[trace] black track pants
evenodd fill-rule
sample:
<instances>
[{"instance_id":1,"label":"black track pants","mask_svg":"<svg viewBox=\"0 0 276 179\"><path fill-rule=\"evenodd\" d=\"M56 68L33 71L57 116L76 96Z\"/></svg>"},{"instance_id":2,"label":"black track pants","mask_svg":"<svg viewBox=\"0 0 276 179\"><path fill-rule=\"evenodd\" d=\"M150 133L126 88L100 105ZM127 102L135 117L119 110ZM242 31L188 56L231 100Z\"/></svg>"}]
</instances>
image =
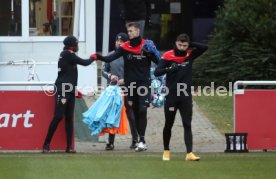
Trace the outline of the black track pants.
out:
<instances>
[{"instance_id":1,"label":"black track pants","mask_svg":"<svg viewBox=\"0 0 276 179\"><path fill-rule=\"evenodd\" d=\"M166 97L166 99L164 108L165 116L165 125L163 131L163 138L164 150L169 150L169 146L171 137L171 130L173 126L175 120L175 116L178 109L179 110L181 116L182 122L184 129L184 140L186 147L187 153L192 152L193 140L191 125L192 119L192 106L193 108L192 102L192 98L191 96L187 97L182 97L170 96L170 95Z\"/></svg>"},{"instance_id":2,"label":"black track pants","mask_svg":"<svg viewBox=\"0 0 276 179\"><path fill-rule=\"evenodd\" d=\"M49 145L59 123L62 119L65 114L65 124L67 139L67 148L71 148L72 147L73 123L73 118L75 102L75 95L72 93L66 93L66 96L64 97L59 93L58 92L55 96L55 107L54 116L49 126L48 132L46 137L45 139L44 146L47 145Z\"/></svg>"},{"instance_id":3,"label":"black track pants","mask_svg":"<svg viewBox=\"0 0 276 179\"><path fill-rule=\"evenodd\" d=\"M147 81L140 81L142 82L137 82L135 87L136 87L131 93L129 88L128 93L126 97L126 102L125 102L127 109L127 113L131 116L135 116L130 118L135 120L132 121L134 121L139 137L139 142L144 142L145 144L145 135L147 124L147 109L149 106L149 98L148 96L150 91L149 90L149 82Z\"/></svg>"}]
</instances>

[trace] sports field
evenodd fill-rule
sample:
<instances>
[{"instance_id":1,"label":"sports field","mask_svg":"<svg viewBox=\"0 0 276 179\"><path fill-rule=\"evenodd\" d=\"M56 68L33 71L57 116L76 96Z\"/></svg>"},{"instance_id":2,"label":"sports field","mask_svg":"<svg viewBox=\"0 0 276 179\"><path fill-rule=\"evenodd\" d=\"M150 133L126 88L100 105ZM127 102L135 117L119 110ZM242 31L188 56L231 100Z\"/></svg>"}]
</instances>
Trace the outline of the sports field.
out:
<instances>
[{"instance_id":1,"label":"sports field","mask_svg":"<svg viewBox=\"0 0 276 179\"><path fill-rule=\"evenodd\" d=\"M265 179L276 178L276 152L245 153L241 154L225 153L206 153L200 154L202 160L198 162L189 162L184 160L183 154L179 153L172 153L171 161L165 162L161 160L161 153L131 153L104 152L102 153L80 154L75 154L71 155L62 153L46 154L6 154L0 153L0 179L38 179L42 178L53 179L81 179L96 178L94 179L106 178L110 179L116 178L121 179L126 178L131 179L140 178L138 179L184 178L219 178L217 179L226 178L263 178Z\"/></svg>"}]
</instances>

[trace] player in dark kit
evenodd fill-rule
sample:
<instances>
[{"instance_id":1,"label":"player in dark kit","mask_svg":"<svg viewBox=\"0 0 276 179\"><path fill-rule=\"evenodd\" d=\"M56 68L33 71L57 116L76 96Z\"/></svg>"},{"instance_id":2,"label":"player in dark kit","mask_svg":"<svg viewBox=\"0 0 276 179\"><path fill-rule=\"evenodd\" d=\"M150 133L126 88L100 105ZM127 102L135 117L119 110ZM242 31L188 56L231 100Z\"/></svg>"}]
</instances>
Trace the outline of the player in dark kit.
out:
<instances>
[{"instance_id":1,"label":"player in dark kit","mask_svg":"<svg viewBox=\"0 0 276 179\"><path fill-rule=\"evenodd\" d=\"M121 58L117 59L110 63L105 63L103 68L102 75L104 77L109 81L110 81L110 85L114 85L123 86L124 84L124 61L123 57L119 57ZM126 106L126 113L131 131L132 137L132 142L130 146L131 149L135 149L138 141L138 134L135 123L132 113L132 110L129 110L128 106ZM121 44L122 44L128 40L128 35L124 33L120 33L116 35L115 48L119 48ZM115 134L113 134L109 133L108 142L105 149L108 150L113 150L114 148Z\"/></svg>"},{"instance_id":2,"label":"player in dark kit","mask_svg":"<svg viewBox=\"0 0 276 179\"><path fill-rule=\"evenodd\" d=\"M77 85L78 75L77 65L81 65L86 66L90 65L94 60L93 56L86 60L82 59L75 54L78 50L78 41L76 37L72 36L68 36L63 40L64 48L60 55L58 62L58 76L55 82L55 88L56 92L55 97L55 107L54 116L50 124L46 138L43 147L43 153L46 153L50 151L50 143L56 129L59 123L62 119L63 115L65 115L65 122L67 139L67 143L66 152L69 153L73 153L77 152L72 148L73 123L73 115L75 103L75 89Z\"/></svg>"},{"instance_id":3,"label":"player in dark kit","mask_svg":"<svg viewBox=\"0 0 276 179\"><path fill-rule=\"evenodd\" d=\"M149 96L148 96L150 92L149 88L150 84L150 72L151 62L158 63L157 57L152 53L148 52L143 49L143 45L145 44L145 40L140 37L140 28L139 24L134 22L135 23L129 23L127 26L128 35L130 40L124 43L113 53L109 55L104 57L98 54L97 55L98 59L108 63L123 56L124 62L124 78L125 86L128 90L127 92L125 104L130 111L131 109L131 114L135 120L136 127L139 135L139 142L136 147L135 151L143 151L147 149L145 142L145 134L147 123L147 109L149 105Z\"/></svg>"},{"instance_id":4,"label":"player in dark kit","mask_svg":"<svg viewBox=\"0 0 276 179\"><path fill-rule=\"evenodd\" d=\"M191 93L192 77L192 67L193 61L205 51L206 51L208 47L202 44L196 43L190 43L189 36L185 34L180 34L176 40L174 49L166 52L163 55L159 65L158 66L155 71L155 75L158 76L166 74L166 85L170 91L166 97L164 108L165 116L165 125L163 131L163 141L164 147L163 160L170 160L170 155L169 146L171 135L171 130L173 126L177 110L179 109L184 129L184 139L186 146L187 153L186 160L195 161L199 160L200 158L193 154L192 150L193 144L191 123L192 119L192 97ZM192 50L187 48L192 47Z\"/></svg>"}]
</instances>

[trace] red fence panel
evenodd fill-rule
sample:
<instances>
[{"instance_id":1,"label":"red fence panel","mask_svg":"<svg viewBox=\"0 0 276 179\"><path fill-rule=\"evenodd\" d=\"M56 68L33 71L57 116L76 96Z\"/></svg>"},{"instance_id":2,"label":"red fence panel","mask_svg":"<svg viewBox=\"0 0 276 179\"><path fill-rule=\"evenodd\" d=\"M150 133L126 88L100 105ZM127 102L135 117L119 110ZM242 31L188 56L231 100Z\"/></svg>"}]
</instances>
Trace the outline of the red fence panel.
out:
<instances>
[{"instance_id":1,"label":"red fence panel","mask_svg":"<svg viewBox=\"0 0 276 179\"><path fill-rule=\"evenodd\" d=\"M244 132L248 134L247 142L249 150L261 150L276 149L276 90L236 90L239 92L235 92L234 101L235 128L235 132L240 133Z\"/></svg>"},{"instance_id":2,"label":"red fence panel","mask_svg":"<svg viewBox=\"0 0 276 179\"><path fill-rule=\"evenodd\" d=\"M48 96L42 91L1 91L0 94L0 150L41 150L48 128L53 116L54 108L54 96ZM63 119L60 123L53 137L51 144L51 149L56 150L65 150L66 144L65 123ZM73 141L73 147L74 145L74 139Z\"/></svg>"}]
</instances>

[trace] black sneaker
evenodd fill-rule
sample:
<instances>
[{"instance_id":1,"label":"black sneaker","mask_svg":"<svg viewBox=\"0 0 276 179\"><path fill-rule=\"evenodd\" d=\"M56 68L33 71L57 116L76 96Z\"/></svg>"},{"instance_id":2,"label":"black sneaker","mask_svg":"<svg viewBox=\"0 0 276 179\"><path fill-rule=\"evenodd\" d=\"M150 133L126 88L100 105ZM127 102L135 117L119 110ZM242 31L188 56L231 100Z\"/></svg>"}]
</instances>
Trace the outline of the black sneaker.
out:
<instances>
[{"instance_id":1,"label":"black sneaker","mask_svg":"<svg viewBox=\"0 0 276 179\"><path fill-rule=\"evenodd\" d=\"M43 147L42 153L49 153L50 152L50 148L48 144L45 144Z\"/></svg>"},{"instance_id":2,"label":"black sneaker","mask_svg":"<svg viewBox=\"0 0 276 179\"><path fill-rule=\"evenodd\" d=\"M75 150L71 148L66 148L66 151L64 152L69 153L76 153L76 150Z\"/></svg>"},{"instance_id":3,"label":"black sneaker","mask_svg":"<svg viewBox=\"0 0 276 179\"><path fill-rule=\"evenodd\" d=\"M105 150L114 150L114 145L109 143L107 144L106 145Z\"/></svg>"},{"instance_id":4,"label":"black sneaker","mask_svg":"<svg viewBox=\"0 0 276 179\"><path fill-rule=\"evenodd\" d=\"M132 144L128 147L131 149L136 149L137 145L137 142L136 141L132 141Z\"/></svg>"}]
</instances>

